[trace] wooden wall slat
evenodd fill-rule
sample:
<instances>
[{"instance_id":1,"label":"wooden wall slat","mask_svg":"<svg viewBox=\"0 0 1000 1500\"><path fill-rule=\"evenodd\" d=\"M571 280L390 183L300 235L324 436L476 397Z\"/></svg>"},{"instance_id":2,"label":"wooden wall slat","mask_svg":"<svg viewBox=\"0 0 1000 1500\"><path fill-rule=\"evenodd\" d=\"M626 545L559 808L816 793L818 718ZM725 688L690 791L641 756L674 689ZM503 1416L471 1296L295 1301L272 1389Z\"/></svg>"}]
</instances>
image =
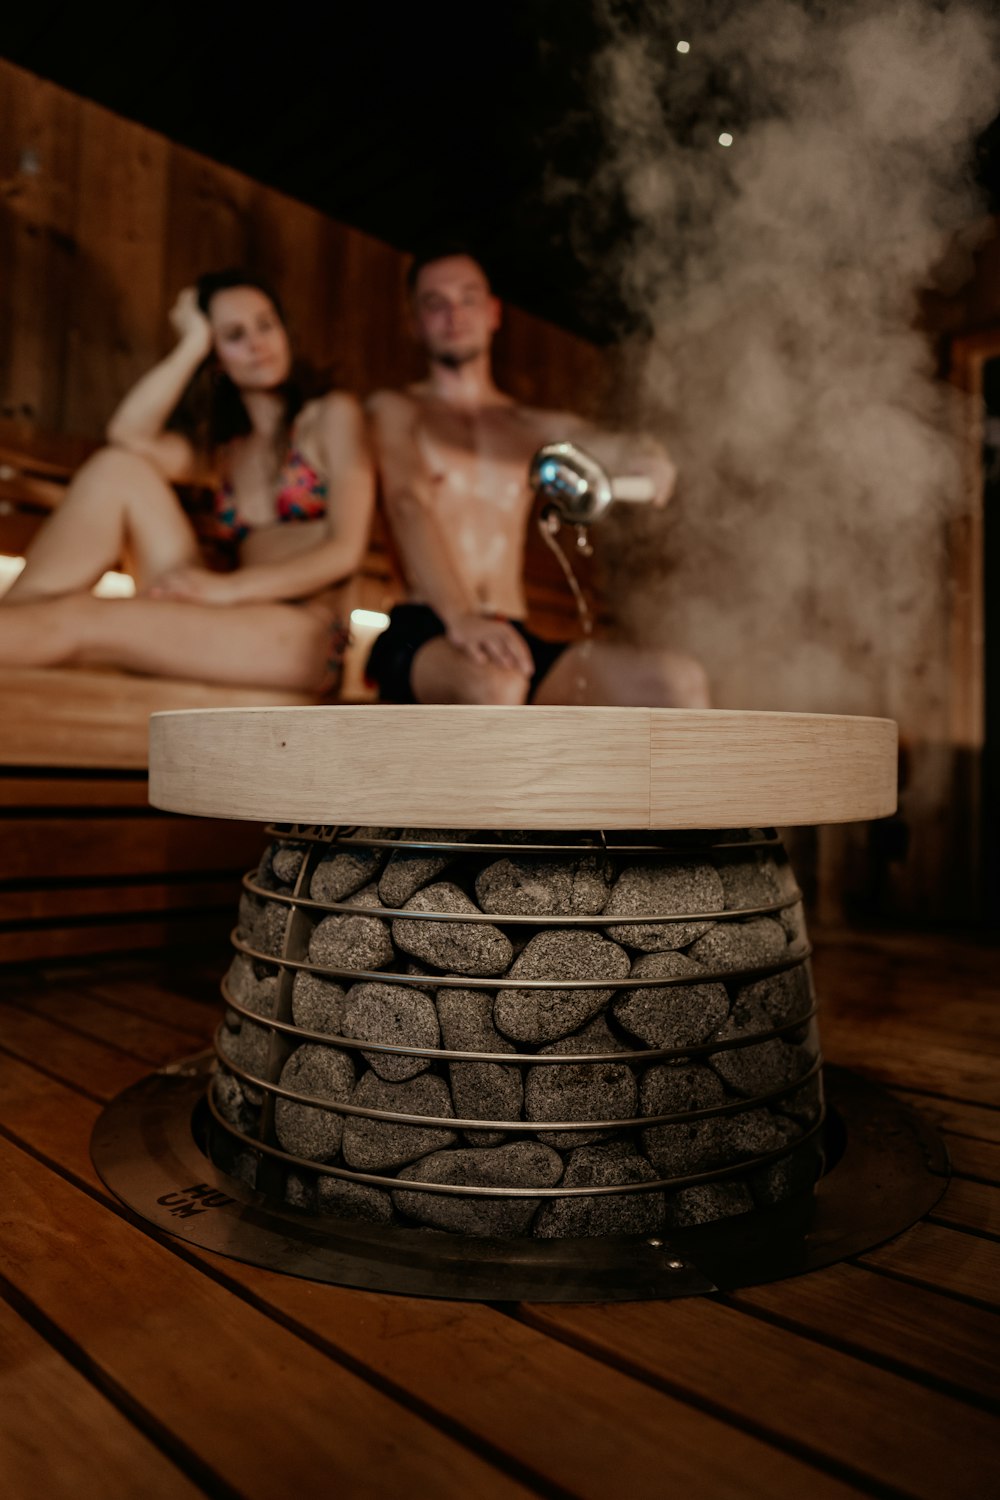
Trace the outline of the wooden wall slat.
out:
<instances>
[{"instance_id":1,"label":"wooden wall slat","mask_svg":"<svg viewBox=\"0 0 1000 1500\"><path fill-rule=\"evenodd\" d=\"M0 414L28 428L59 431L66 425L64 403L67 339L71 302L80 274L76 218L80 180L78 168L80 113L71 95L20 70L4 66L0 86L5 124L0 160L2 238L0 242L0 304Z\"/></svg>"},{"instance_id":2,"label":"wooden wall slat","mask_svg":"<svg viewBox=\"0 0 1000 1500\"><path fill-rule=\"evenodd\" d=\"M165 869L193 871L245 868L258 857L262 842L259 830L253 824L233 824L210 819L121 816L116 818L39 816L7 821L0 853L0 881L40 881L52 876L93 878L157 872Z\"/></svg>"}]
</instances>

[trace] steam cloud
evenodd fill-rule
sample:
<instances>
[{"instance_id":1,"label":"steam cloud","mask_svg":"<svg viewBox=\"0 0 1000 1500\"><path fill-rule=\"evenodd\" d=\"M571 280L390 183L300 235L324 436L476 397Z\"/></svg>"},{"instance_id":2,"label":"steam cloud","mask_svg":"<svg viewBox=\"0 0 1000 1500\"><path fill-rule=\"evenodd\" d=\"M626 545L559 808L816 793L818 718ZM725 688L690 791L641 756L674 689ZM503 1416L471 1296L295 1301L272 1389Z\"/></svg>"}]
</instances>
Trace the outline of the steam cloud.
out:
<instances>
[{"instance_id":1,"label":"steam cloud","mask_svg":"<svg viewBox=\"0 0 1000 1500\"><path fill-rule=\"evenodd\" d=\"M954 394L935 377L933 350L916 324L919 290L956 273L953 236L983 212L971 175L973 139L995 113L1000 85L995 21L973 3L923 0L745 0L704 9L658 0L628 10L599 0L611 40L595 61L596 95L607 125L608 154L587 199L587 214L614 192L622 193L637 227L615 270L621 292L652 332L632 350L631 415L664 438L680 468L679 494L666 514L608 520L602 532L610 602L624 634L688 649L705 662L720 706L887 713L931 738L940 733L947 665L945 533L962 491ZM735 139L729 150L717 142L727 128Z\"/></svg>"}]
</instances>

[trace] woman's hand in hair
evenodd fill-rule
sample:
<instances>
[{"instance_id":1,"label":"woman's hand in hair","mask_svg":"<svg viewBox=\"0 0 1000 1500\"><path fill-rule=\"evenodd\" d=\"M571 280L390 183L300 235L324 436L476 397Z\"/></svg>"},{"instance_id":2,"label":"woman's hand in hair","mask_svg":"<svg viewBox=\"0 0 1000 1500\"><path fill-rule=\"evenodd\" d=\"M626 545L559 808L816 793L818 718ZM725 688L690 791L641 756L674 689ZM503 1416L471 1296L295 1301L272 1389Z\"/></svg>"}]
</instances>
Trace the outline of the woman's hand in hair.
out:
<instances>
[{"instance_id":1,"label":"woman's hand in hair","mask_svg":"<svg viewBox=\"0 0 1000 1500\"><path fill-rule=\"evenodd\" d=\"M227 605L240 602L239 573L219 573L197 566L187 566L170 570L156 578L143 592L149 599L217 605Z\"/></svg>"},{"instance_id":2,"label":"woman's hand in hair","mask_svg":"<svg viewBox=\"0 0 1000 1500\"><path fill-rule=\"evenodd\" d=\"M213 336L210 322L198 304L197 291L193 286L188 286L180 292L169 314L170 322L180 341L200 349L203 358L208 356L212 348Z\"/></svg>"}]
</instances>

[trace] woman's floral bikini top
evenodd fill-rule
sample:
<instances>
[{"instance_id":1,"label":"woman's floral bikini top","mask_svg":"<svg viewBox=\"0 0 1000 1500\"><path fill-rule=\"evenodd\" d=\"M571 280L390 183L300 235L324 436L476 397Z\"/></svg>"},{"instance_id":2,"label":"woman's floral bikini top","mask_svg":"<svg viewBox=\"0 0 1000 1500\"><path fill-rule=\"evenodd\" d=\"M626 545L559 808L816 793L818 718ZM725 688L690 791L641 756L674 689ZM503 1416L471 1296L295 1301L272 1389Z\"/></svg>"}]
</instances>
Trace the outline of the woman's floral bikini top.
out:
<instances>
[{"instance_id":1,"label":"woman's floral bikini top","mask_svg":"<svg viewBox=\"0 0 1000 1500\"><path fill-rule=\"evenodd\" d=\"M297 448L291 447L282 468L275 496L276 522L308 521L325 517L327 512L327 486ZM227 480L215 493L213 500L213 529L216 540L227 547L237 547L253 529L239 514L231 484Z\"/></svg>"}]
</instances>

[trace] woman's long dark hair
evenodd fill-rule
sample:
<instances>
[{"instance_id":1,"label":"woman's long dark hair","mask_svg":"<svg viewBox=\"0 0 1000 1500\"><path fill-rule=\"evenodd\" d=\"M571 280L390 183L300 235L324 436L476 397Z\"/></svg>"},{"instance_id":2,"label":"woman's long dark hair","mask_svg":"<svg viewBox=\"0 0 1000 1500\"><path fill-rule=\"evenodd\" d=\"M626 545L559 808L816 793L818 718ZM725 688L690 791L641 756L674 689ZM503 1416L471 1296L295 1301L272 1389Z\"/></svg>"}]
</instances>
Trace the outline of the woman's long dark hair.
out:
<instances>
[{"instance_id":1,"label":"woman's long dark hair","mask_svg":"<svg viewBox=\"0 0 1000 1500\"><path fill-rule=\"evenodd\" d=\"M212 352L196 372L182 396L170 425L184 431L199 452L209 458L230 441L251 434L252 424L238 387L220 368ZM199 309L207 316L213 299L220 291L245 287L253 288L267 297L283 325L285 320L280 300L270 285L257 275L239 267L202 274L195 285ZM307 399L305 387L309 380L300 366L294 364L290 376L278 390L284 401L283 417L279 432L280 446L284 448L296 417Z\"/></svg>"}]
</instances>

